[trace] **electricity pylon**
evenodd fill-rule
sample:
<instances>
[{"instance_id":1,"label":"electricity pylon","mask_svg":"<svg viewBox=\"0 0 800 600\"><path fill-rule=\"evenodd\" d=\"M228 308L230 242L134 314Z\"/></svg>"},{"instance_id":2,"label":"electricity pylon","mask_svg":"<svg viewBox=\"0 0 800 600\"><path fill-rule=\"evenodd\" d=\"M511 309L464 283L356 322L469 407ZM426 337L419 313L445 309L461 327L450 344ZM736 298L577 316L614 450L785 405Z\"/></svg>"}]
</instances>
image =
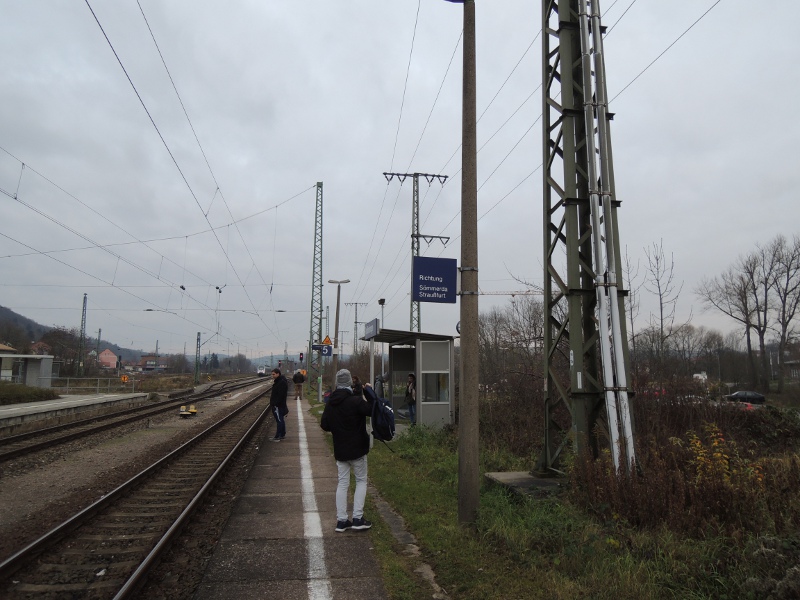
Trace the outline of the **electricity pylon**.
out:
<instances>
[{"instance_id":1,"label":"electricity pylon","mask_svg":"<svg viewBox=\"0 0 800 600\"><path fill-rule=\"evenodd\" d=\"M543 0L543 55L544 257L544 292L545 310L544 357L545 443L538 467L541 472L557 468L562 450L571 441L578 452L588 448L596 453L601 442L596 433L606 430L615 466L630 471L635 461L627 385L628 351L624 299L626 293L619 278L620 252L609 125L612 115L608 112L599 6L597 0Z\"/></svg>"},{"instance_id":2,"label":"electricity pylon","mask_svg":"<svg viewBox=\"0 0 800 600\"><path fill-rule=\"evenodd\" d=\"M423 238L429 241L435 238L449 241L449 237L429 235L421 235L419 231L419 177L423 177L427 180L429 185L435 180L438 180L443 186L449 176L441 175L421 173L390 173L384 172L383 174L387 181L387 185L395 177L399 179L401 184L409 177L413 178L412 230L411 239L412 261L412 272L413 270L413 258L418 257L420 248L419 239ZM410 312L410 331L421 331L420 302L412 300ZM411 286L411 297L413 297L414 282L412 277Z\"/></svg>"},{"instance_id":3,"label":"electricity pylon","mask_svg":"<svg viewBox=\"0 0 800 600\"><path fill-rule=\"evenodd\" d=\"M309 343L307 351L308 371L310 387L317 393L317 381L321 374L322 358L318 352L312 352L312 344L322 342L322 287L323 283L322 258L323 223L323 183L319 181L316 185L315 227L314 235L311 302Z\"/></svg>"}]
</instances>

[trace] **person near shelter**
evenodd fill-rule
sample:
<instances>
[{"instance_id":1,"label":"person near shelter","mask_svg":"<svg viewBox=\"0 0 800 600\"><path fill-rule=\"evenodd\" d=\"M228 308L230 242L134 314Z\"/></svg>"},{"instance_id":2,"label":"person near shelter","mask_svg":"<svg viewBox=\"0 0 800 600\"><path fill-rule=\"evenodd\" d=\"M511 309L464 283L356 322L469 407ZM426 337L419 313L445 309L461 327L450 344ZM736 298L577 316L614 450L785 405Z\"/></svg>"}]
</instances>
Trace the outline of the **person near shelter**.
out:
<instances>
[{"instance_id":1,"label":"person near shelter","mask_svg":"<svg viewBox=\"0 0 800 600\"><path fill-rule=\"evenodd\" d=\"M366 401L363 396L354 394L352 376L348 370L342 369L335 374L336 389L330 396L322 415L320 425L323 430L331 433L333 437L334 454L338 472L338 483L336 495L337 522L335 532L343 532L348 529L361 530L369 529L373 524L364 517L364 507L367 489L367 457L370 447L370 438L366 428L366 417L371 414L375 394L368 393ZM352 521L348 518L348 499L351 470L356 480L353 502ZM372 388L367 382L364 387Z\"/></svg>"},{"instance_id":2,"label":"person near shelter","mask_svg":"<svg viewBox=\"0 0 800 600\"><path fill-rule=\"evenodd\" d=\"M416 393L416 376L412 373L408 373L407 386L405 396L406 403L408 407L410 421L412 426L416 424L416 404L417 400Z\"/></svg>"},{"instance_id":3,"label":"person near shelter","mask_svg":"<svg viewBox=\"0 0 800 600\"><path fill-rule=\"evenodd\" d=\"M285 417L288 413L287 401L288 391L288 382L285 376L282 375L280 369L274 368L271 373L273 380L273 384L270 397L270 408L275 419L277 426L276 435L269 441L278 442L284 439L286 435L286 430Z\"/></svg>"},{"instance_id":4,"label":"person near shelter","mask_svg":"<svg viewBox=\"0 0 800 600\"><path fill-rule=\"evenodd\" d=\"M305 377L300 369L297 369L294 374L292 379L294 386L294 393L296 398L302 401L303 385L305 381Z\"/></svg>"}]
</instances>

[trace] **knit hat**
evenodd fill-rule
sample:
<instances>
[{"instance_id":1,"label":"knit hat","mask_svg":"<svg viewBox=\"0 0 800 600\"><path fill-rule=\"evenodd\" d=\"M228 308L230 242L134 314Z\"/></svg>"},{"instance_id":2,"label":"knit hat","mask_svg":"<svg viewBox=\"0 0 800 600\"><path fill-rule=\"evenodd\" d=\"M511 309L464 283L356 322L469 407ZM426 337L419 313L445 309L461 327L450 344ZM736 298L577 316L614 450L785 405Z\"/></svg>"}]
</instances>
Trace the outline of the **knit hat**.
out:
<instances>
[{"instance_id":1,"label":"knit hat","mask_svg":"<svg viewBox=\"0 0 800 600\"><path fill-rule=\"evenodd\" d=\"M340 369L336 374L335 381L337 389L342 388L347 388L352 387L352 378L350 372L346 369Z\"/></svg>"}]
</instances>

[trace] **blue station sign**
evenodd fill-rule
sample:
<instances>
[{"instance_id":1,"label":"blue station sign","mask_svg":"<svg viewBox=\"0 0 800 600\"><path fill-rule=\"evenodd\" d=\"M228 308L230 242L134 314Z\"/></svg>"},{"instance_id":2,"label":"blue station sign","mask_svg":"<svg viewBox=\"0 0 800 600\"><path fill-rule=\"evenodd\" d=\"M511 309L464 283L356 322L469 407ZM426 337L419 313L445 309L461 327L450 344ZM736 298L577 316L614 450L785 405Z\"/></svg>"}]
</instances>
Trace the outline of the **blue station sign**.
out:
<instances>
[{"instance_id":1,"label":"blue station sign","mask_svg":"<svg viewBox=\"0 0 800 600\"><path fill-rule=\"evenodd\" d=\"M412 301L421 302L456 303L457 269L457 260L427 257L414 257L412 269Z\"/></svg>"},{"instance_id":2,"label":"blue station sign","mask_svg":"<svg viewBox=\"0 0 800 600\"><path fill-rule=\"evenodd\" d=\"M379 320L380 319L376 318L371 321L365 324L365 332L364 339L369 340L373 338L378 335L379 329Z\"/></svg>"}]
</instances>

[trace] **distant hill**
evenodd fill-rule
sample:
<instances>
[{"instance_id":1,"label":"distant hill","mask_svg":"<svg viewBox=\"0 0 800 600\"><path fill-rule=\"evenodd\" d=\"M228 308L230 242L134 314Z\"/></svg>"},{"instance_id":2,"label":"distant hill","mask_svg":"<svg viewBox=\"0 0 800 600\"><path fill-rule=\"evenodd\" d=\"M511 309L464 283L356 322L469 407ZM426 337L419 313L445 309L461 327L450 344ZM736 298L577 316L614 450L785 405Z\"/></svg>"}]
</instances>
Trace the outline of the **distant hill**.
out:
<instances>
[{"instance_id":1,"label":"distant hill","mask_svg":"<svg viewBox=\"0 0 800 600\"><path fill-rule=\"evenodd\" d=\"M0 331L3 331L2 325L9 324L18 327L26 333L29 342L38 341L48 331L52 329L52 327L41 325L34 321L16 313L10 309L0 306Z\"/></svg>"},{"instance_id":2,"label":"distant hill","mask_svg":"<svg viewBox=\"0 0 800 600\"><path fill-rule=\"evenodd\" d=\"M20 329L24 332L27 342L35 342L40 340L44 334L54 328L50 326L44 326L5 307L0 306L0 343L9 342L15 347L21 346L20 340L11 339L14 327ZM124 361L137 361L142 357L143 351L125 348L106 340L101 339L100 351L108 348L118 355L122 355ZM87 351L97 349L97 339L87 336Z\"/></svg>"}]
</instances>

